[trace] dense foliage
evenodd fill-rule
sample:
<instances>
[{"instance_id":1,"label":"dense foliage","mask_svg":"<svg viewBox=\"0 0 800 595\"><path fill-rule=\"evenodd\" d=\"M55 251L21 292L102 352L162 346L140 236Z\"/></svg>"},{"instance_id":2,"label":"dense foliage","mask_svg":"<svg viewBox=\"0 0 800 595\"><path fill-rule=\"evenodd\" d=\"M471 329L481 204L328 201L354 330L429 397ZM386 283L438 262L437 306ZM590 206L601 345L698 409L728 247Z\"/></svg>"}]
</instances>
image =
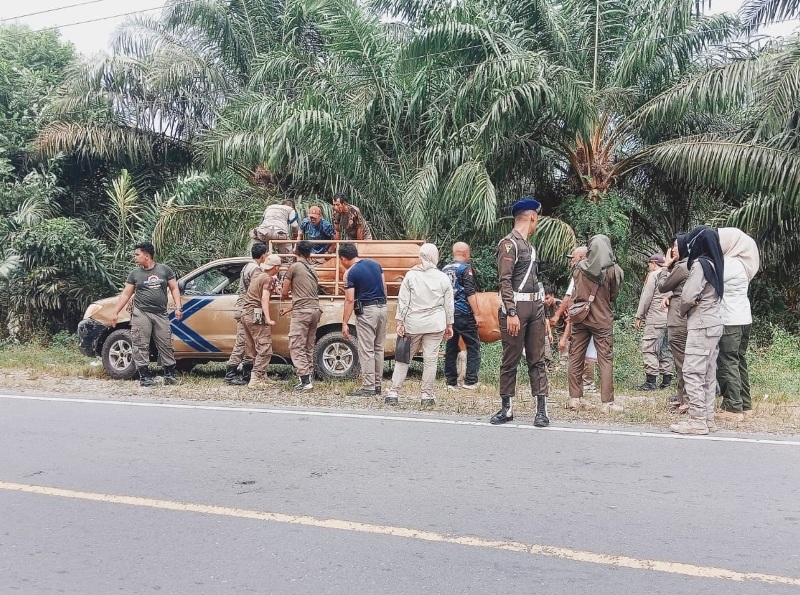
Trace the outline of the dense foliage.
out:
<instances>
[{"instance_id":1,"label":"dense foliage","mask_svg":"<svg viewBox=\"0 0 800 595\"><path fill-rule=\"evenodd\" d=\"M750 0L739 15L706 15L693 0L568 0L557 3L544 0L370 0L201 0L168 2L160 16L134 16L118 34L113 56L83 63L53 35L0 27L0 47L15 46L0 59L0 106L14 122L0 144L11 161L4 174L3 214L18 223L3 225L5 237L24 237L23 228L61 217L84 221L67 234L77 251L88 248L84 240L100 241L91 281L65 305L68 311L123 278L135 240L154 239L161 259L183 271L208 258L239 253L265 202L291 196L304 208L345 190L366 214L379 238L428 238L446 249L456 239L472 242L485 286L493 287L493 244L509 228L508 206L522 194L536 194L546 212L536 238L545 280L563 289L566 281L565 253L597 232L610 235L630 283L620 304L623 312L633 304L648 253L666 248L672 234L702 222L741 227L759 239L767 273L755 282L756 311L796 325L800 263L800 144L800 37L751 44L759 26L799 12L795 0ZM8 240L0 275L9 290L11 268L26 266ZM66 270L72 281L86 272ZM22 70L29 83L17 89ZM5 299L1 308L20 309Z\"/></svg>"}]
</instances>

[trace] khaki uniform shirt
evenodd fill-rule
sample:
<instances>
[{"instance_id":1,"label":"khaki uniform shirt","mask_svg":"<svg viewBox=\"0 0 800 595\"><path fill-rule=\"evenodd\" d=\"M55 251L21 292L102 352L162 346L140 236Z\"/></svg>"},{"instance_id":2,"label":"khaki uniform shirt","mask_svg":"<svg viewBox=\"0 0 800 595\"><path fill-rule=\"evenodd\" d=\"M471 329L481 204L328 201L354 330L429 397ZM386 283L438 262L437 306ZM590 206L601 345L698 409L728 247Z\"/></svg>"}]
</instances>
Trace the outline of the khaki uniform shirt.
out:
<instances>
[{"instance_id":1,"label":"khaki uniform shirt","mask_svg":"<svg viewBox=\"0 0 800 595\"><path fill-rule=\"evenodd\" d=\"M260 234L266 235L269 230L276 229L284 232L288 235L295 236L298 225L298 219L296 211L289 205L275 204L267 207L264 212L262 222L257 229Z\"/></svg>"},{"instance_id":2,"label":"khaki uniform shirt","mask_svg":"<svg viewBox=\"0 0 800 595\"><path fill-rule=\"evenodd\" d=\"M619 294L620 290L615 272L616 265L607 269L605 283L599 286L595 294L595 298L582 325L592 328L613 328L613 306ZM597 285L580 271L576 266L573 271L574 290L572 294L571 303L578 303L587 302Z\"/></svg>"},{"instance_id":3,"label":"khaki uniform shirt","mask_svg":"<svg viewBox=\"0 0 800 595\"><path fill-rule=\"evenodd\" d=\"M513 230L499 242L496 255L497 256L501 302L506 310L516 306L513 293L518 292L525 293L538 291L538 264L536 260L536 252L533 246L517 230ZM525 278L532 260L534 260L530 269L530 274ZM525 283L521 286L524 279Z\"/></svg>"},{"instance_id":4,"label":"khaki uniform shirt","mask_svg":"<svg viewBox=\"0 0 800 595\"><path fill-rule=\"evenodd\" d=\"M663 293L671 293L670 302L667 317L667 327L674 327L685 328L687 324L687 316L680 311L683 289L685 282L688 277L687 259L683 259L675 263L671 271L664 269L660 270L657 280L657 290Z\"/></svg>"},{"instance_id":5,"label":"khaki uniform shirt","mask_svg":"<svg viewBox=\"0 0 800 595\"><path fill-rule=\"evenodd\" d=\"M318 279L314 270L306 261L299 261L290 265L286 273L286 279L291 282L292 311L309 310L319 310Z\"/></svg>"},{"instance_id":6,"label":"khaki uniform shirt","mask_svg":"<svg viewBox=\"0 0 800 595\"><path fill-rule=\"evenodd\" d=\"M695 261L684 285L680 309L682 313L687 314L687 330L695 330L709 328L723 325L720 298L713 286L706 280L702 266L699 261Z\"/></svg>"},{"instance_id":7,"label":"khaki uniform shirt","mask_svg":"<svg viewBox=\"0 0 800 595\"><path fill-rule=\"evenodd\" d=\"M363 227L363 240L373 240L369 226L358 208L352 205L348 205L348 211L344 213L335 213L333 221L335 230L341 240L347 239L352 240L358 240L358 229Z\"/></svg>"},{"instance_id":8,"label":"khaki uniform shirt","mask_svg":"<svg viewBox=\"0 0 800 595\"><path fill-rule=\"evenodd\" d=\"M240 275L240 282L238 290L237 300L235 306L235 317L241 317L241 313L247 291L249 287L253 275L256 270L260 270L259 265L255 262L251 261L244 266Z\"/></svg>"},{"instance_id":9,"label":"khaki uniform shirt","mask_svg":"<svg viewBox=\"0 0 800 595\"><path fill-rule=\"evenodd\" d=\"M275 286L275 279L263 271L260 268L252 275L250 284L245 297L242 310L244 315L252 316L254 309L262 307L261 301L262 293L265 287L272 293Z\"/></svg>"},{"instance_id":10,"label":"khaki uniform shirt","mask_svg":"<svg viewBox=\"0 0 800 595\"><path fill-rule=\"evenodd\" d=\"M636 314L636 318L645 320L645 325L657 328L664 328L667 324L667 310L661 308L661 304L664 298L670 297L670 293L663 293L658 290L657 283L661 270L649 272L644 285L640 298Z\"/></svg>"}]
</instances>

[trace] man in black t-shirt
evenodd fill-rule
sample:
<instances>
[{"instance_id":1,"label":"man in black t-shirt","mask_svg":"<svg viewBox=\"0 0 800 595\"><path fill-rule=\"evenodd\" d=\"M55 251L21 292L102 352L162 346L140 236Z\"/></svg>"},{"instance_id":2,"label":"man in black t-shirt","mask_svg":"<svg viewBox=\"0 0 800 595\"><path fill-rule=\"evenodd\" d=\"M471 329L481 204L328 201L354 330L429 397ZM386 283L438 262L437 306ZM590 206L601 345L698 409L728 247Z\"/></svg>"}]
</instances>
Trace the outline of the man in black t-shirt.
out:
<instances>
[{"instance_id":1,"label":"man in black t-shirt","mask_svg":"<svg viewBox=\"0 0 800 595\"><path fill-rule=\"evenodd\" d=\"M348 396L373 396L380 393L383 371L387 318L386 293L386 283L382 267L373 260L359 258L355 244L341 244L338 253L342 263L347 270L345 278L345 299L342 328L342 333L345 339L349 339L349 320L354 311L355 301L360 301L361 312L356 314L357 345L362 374L362 387Z\"/></svg>"},{"instance_id":2,"label":"man in black t-shirt","mask_svg":"<svg viewBox=\"0 0 800 595\"><path fill-rule=\"evenodd\" d=\"M182 315L180 294L174 273L168 266L154 262L154 245L149 242L143 242L135 245L134 259L139 268L132 270L110 318L111 326L115 327L119 314L133 297L131 324L133 359L140 377L140 386L149 387L156 385L148 367L150 341L152 336L157 349L159 360L164 368L164 384L174 384L178 381L175 376L176 363L174 359L170 323L167 315L168 289L172 294L173 300L176 305L175 318L180 320Z\"/></svg>"}]
</instances>

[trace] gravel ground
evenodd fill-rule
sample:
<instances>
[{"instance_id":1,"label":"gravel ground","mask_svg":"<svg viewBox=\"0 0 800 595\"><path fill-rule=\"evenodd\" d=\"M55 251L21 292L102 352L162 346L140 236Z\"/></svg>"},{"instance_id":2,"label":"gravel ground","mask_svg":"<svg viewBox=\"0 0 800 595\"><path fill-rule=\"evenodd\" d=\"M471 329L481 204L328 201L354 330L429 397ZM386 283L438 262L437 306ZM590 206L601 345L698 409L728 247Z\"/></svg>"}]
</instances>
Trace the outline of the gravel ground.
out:
<instances>
[{"instance_id":1,"label":"gravel ground","mask_svg":"<svg viewBox=\"0 0 800 595\"><path fill-rule=\"evenodd\" d=\"M348 397L347 392L358 386L354 383L316 383L313 391L296 395L288 390L293 381L289 372L283 377L273 376L277 381L274 387L256 391L241 387L225 386L219 370L212 368L181 376L180 385L140 388L135 381L116 381L101 377L93 377L91 368L84 376L54 375L32 370L0 370L0 389L9 392L82 395L95 398L211 401L223 404L246 404L281 407L416 412L424 412L434 415L463 416L470 419L486 420L498 409L499 401L495 387L485 385L476 391L447 391L439 380L436 406L424 407L419 404L419 377L410 377L404 385L398 407L385 406L383 397L365 398ZM665 429L680 417L667 411L665 405L667 391L661 391L653 395L617 395L616 400L627 408L622 414L604 415L592 411L576 413L563 408L568 396L563 389L551 390L548 409L552 423L575 422L583 424L638 426L648 430ZM717 422L721 429L744 433L800 434L800 406L789 403L775 403L767 400L755 402L755 415L741 423ZM529 394L523 394L527 387L519 388L514 410L516 420L531 423L536 404ZM592 395L589 400L598 404L600 395ZM384 392L389 387L388 376L383 383Z\"/></svg>"}]
</instances>

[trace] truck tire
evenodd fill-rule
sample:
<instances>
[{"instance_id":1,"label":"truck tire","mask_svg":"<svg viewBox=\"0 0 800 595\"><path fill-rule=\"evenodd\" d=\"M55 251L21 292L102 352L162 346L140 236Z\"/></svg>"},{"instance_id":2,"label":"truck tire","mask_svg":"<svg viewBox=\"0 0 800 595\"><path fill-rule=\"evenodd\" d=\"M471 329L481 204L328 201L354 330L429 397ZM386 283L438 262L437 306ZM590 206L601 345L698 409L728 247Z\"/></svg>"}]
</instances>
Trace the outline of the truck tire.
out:
<instances>
[{"instance_id":1,"label":"truck tire","mask_svg":"<svg viewBox=\"0 0 800 595\"><path fill-rule=\"evenodd\" d=\"M325 335L318 340L314 350L314 365L317 378L324 380L340 380L356 378L360 372L360 367L356 345L351 339L345 339L341 332L332 332Z\"/></svg>"},{"instance_id":2,"label":"truck tire","mask_svg":"<svg viewBox=\"0 0 800 595\"><path fill-rule=\"evenodd\" d=\"M136 368L133 360L132 345L132 337L130 329L120 329L112 332L106 339L102 348L102 360L104 368L109 376L113 379L124 380L133 378L136 374Z\"/></svg>"}]
</instances>

